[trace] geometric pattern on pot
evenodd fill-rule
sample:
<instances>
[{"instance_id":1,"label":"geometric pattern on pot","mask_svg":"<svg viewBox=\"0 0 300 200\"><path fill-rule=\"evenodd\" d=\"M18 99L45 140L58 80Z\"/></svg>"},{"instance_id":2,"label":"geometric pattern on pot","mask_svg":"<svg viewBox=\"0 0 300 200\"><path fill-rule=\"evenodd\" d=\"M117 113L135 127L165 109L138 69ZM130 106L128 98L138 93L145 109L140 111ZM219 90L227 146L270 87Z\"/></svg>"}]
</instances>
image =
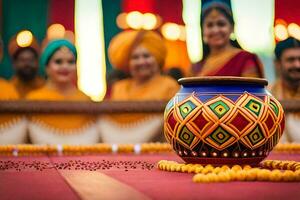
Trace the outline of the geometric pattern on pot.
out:
<instances>
[{"instance_id":1,"label":"geometric pattern on pot","mask_svg":"<svg viewBox=\"0 0 300 200\"><path fill-rule=\"evenodd\" d=\"M185 99L181 102L179 103L175 106L176 110L176 113L181 122L186 121L187 121L198 111L202 108L202 102L192 94L192 95Z\"/></svg>"},{"instance_id":2,"label":"geometric pattern on pot","mask_svg":"<svg viewBox=\"0 0 300 200\"><path fill-rule=\"evenodd\" d=\"M269 96L268 100L268 104L272 115L273 116L275 121L276 121L275 129L274 132L272 132L269 137L272 137L273 134L277 134L275 132L277 132L282 135L284 128L285 123L284 116L284 112L281 105L273 96ZM276 127L280 128L279 129L279 131L276 130Z\"/></svg>"},{"instance_id":3,"label":"geometric pattern on pot","mask_svg":"<svg viewBox=\"0 0 300 200\"><path fill-rule=\"evenodd\" d=\"M219 95L215 97L206 102L204 106L204 111L216 121L221 122L225 120L228 115L232 112L234 106L234 102L225 96Z\"/></svg>"},{"instance_id":4,"label":"geometric pattern on pot","mask_svg":"<svg viewBox=\"0 0 300 200\"><path fill-rule=\"evenodd\" d=\"M259 119L262 114L265 106L264 107L265 102L264 102L260 99L248 93L245 93L247 94L243 95L247 97L243 103L242 102L242 107L255 117Z\"/></svg>"},{"instance_id":5,"label":"geometric pattern on pot","mask_svg":"<svg viewBox=\"0 0 300 200\"><path fill-rule=\"evenodd\" d=\"M172 138L173 140L174 134L179 124L178 120L176 120L174 112L174 109L171 110L170 109L168 115L164 115L166 116L165 119L165 123L166 121L164 128L164 133L166 138L168 142L171 142Z\"/></svg>"},{"instance_id":6,"label":"geometric pattern on pot","mask_svg":"<svg viewBox=\"0 0 300 200\"><path fill-rule=\"evenodd\" d=\"M175 107L176 112L174 112L174 117L179 121L180 125L172 134L176 141L178 141L187 148L190 149L194 148L200 141L201 137L198 136L200 136L197 132L197 130L189 124L187 122L191 121L194 115L201 111L203 105L201 101L192 94L192 95L185 99L181 102L176 104Z\"/></svg>"},{"instance_id":7,"label":"geometric pattern on pot","mask_svg":"<svg viewBox=\"0 0 300 200\"><path fill-rule=\"evenodd\" d=\"M284 113L281 105L273 96L269 96L268 103L271 109L274 114L274 115L277 120L276 122L279 124L280 128L280 132L283 133L285 122L284 117Z\"/></svg>"},{"instance_id":8,"label":"geometric pattern on pot","mask_svg":"<svg viewBox=\"0 0 300 200\"><path fill-rule=\"evenodd\" d=\"M264 98L259 98L246 92L241 95L239 99L234 102L228 98L222 95L218 95L210 99L203 103L193 94L179 102L176 96L173 100L175 105L165 115L165 134L168 141L173 145L178 142L182 145L191 150L201 141L218 150L223 150L237 142L241 142L250 149L255 149L266 143L270 138L279 138L284 126L284 117L283 110L278 101L271 96L267 96Z\"/></svg>"},{"instance_id":9,"label":"geometric pattern on pot","mask_svg":"<svg viewBox=\"0 0 300 200\"><path fill-rule=\"evenodd\" d=\"M254 116L247 114L249 113L245 113L244 109L241 108L237 106L236 108L228 118L228 120L225 124L232 129L240 137L247 134L248 133L253 129L256 124L256 120Z\"/></svg>"},{"instance_id":10,"label":"geometric pattern on pot","mask_svg":"<svg viewBox=\"0 0 300 200\"><path fill-rule=\"evenodd\" d=\"M270 98L269 105L276 116L278 116L280 111L280 109L279 109L277 100L273 99L275 98Z\"/></svg>"},{"instance_id":11,"label":"geometric pattern on pot","mask_svg":"<svg viewBox=\"0 0 300 200\"><path fill-rule=\"evenodd\" d=\"M242 135L241 142L250 148L255 149L266 143L274 134L281 134L283 131L277 131L278 128L280 128L280 123L283 118L283 111L281 106L278 106L279 102L272 97L268 96L263 100L252 95L248 93L244 93L245 100L239 105L243 108L243 113L249 117L254 117L255 121L255 127L251 127Z\"/></svg>"},{"instance_id":12,"label":"geometric pattern on pot","mask_svg":"<svg viewBox=\"0 0 300 200\"><path fill-rule=\"evenodd\" d=\"M194 131L191 130L188 126L184 125L179 127L177 133L175 137L176 140L188 149L193 149L201 140L200 138L196 136Z\"/></svg>"},{"instance_id":13,"label":"geometric pattern on pot","mask_svg":"<svg viewBox=\"0 0 300 200\"><path fill-rule=\"evenodd\" d=\"M258 124L260 128L259 127L260 133L262 133L263 134L265 138L269 138L269 136L275 133L274 129L270 130L269 131L268 127L263 125L262 123L264 123L264 120L268 115L269 104L268 106L269 97L267 95L264 99L264 100L246 92L242 97L243 99L236 105L243 110L244 115L248 117L248 119L253 119L254 125L253 125L247 129L249 130L245 132L242 134L243 139L247 134L252 134L254 130L257 130L252 126L255 126L255 128ZM254 147L252 144L253 143L245 142L249 140L242 139L242 142L250 148L253 149ZM271 126L272 124L270 118L268 118L268 125ZM256 143L255 147L257 147L258 146Z\"/></svg>"},{"instance_id":14,"label":"geometric pattern on pot","mask_svg":"<svg viewBox=\"0 0 300 200\"><path fill-rule=\"evenodd\" d=\"M165 120L164 129L164 133L166 138L171 144L175 144L176 142L181 140L182 141L182 145L187 146L185 147L189 148L191 147L189 146L194 144L193 139L198 140L200 139L194 137L191 133L191 132L188 127L183 127L185 124L184 120L185 121L189 120L195 112L201 108L201 102L197 101L195 97L193 95L190 97L185 99L179 103L178 102L178 97L176 97L171 100L174 103L167 103L170 105L174 104L173 108L169 108L169 110L164 116L164 122ZM188 138L187 139L188 136L192 136Z\"/></svg>"},{"instance_id":15,"label":"geometric pattern on pot","mask_svg":"<svg viewBox=\"0 0 300 200\"><path fill-rule=\"evenodd\" d=\"M196 130L194 132L198 137L202 139L205 134L206 136L206 133L210 133L211 132L218 127L218 124L216 124L214 119L210 117L204 109L202 109L197 113L188 121L186 123L192 130Z\"/></svg>"},{"instance_id":16,"label":"geometric pattern on pot","mask_svg":"<svg viewBox=\"0 0 300 200\"><path fill-rule=\"evenodd\" d=\"M280 121L285 121L281 119L285 116L284 115L281 104L272 96L269 96L268 101L268 103L271 108L272 112L274 112L274 114L276 117L278 123L282 122Z\"/></svg>"},{"instance_id":17,"label":"geometric pattern on pot","mask_svg":"<svg viewBox=\"0 0 300 200\"><path fill-rule=\"evenodd\" d=\"M242 142L251 149L254 149L262 145L267 141L265 136L262 131L260 125L258 125L240 140L242 141Z\"/></svg>"},{"instance_id":18,"label":"geometric pattern on pot","mask_svg":"<svg viewBox=\"0 0 300 200\"><path fill-rule=\"evenodd\" d=\"M234 135L224 129L220 126L218 128L209 134L204 138L205 143L206 143L218 150L222 150L237 142L238 138Z\"/></svg>"},{"instance_id":19,"label":"geometric pattern on pot","mask_svg":"<svg viewBox=\"0 0 300 200\"><path fill-rule=\"evenodd\" d=\"M263 119L262 118L262 123L261 123L264 130L268 130L266 131L265 132L267 138L273 137L272 136L275 132L275 131L279 125L278 122L277 118L276 117L271 110L271 108L267 108L265 113L266 113Z\"/></svg>"},{"instance_id":20,"label":"geometric pattern on pot","mask_svg":"<svg viewBox=\"0 0 300 200\"><path fill-rule=\"evenodd\" d=\"M164 113L164 120L166 117L168 116L166 116L169 112L174 106L174 98L173 98L167 103Z\"/></svg>"}]
</instances>

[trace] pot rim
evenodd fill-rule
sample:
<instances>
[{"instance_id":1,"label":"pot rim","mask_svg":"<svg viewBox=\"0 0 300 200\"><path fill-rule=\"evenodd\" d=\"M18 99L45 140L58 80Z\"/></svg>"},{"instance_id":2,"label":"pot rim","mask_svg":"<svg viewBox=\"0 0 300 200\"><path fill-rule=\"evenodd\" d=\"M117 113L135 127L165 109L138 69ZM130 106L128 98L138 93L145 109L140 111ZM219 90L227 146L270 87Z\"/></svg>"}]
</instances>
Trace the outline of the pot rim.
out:
<instances>
[{"instance_id":1,"label":"pot rim","mask_svg":"<svg viewBox=\"0 0 300 200\"><path fill-rule=\"evenodd\" d=\"M216 85L223 84L221 85L228 84L246 84L246 85L250 84L254 84L263 86L267 86L268 85L268 81L266 79L260 78L245 77L225 76L209 76L205 77L191 77L181 78L178 80L179 84L184 85L205 84L218 84Z\"/></svg>"}]
</instances>

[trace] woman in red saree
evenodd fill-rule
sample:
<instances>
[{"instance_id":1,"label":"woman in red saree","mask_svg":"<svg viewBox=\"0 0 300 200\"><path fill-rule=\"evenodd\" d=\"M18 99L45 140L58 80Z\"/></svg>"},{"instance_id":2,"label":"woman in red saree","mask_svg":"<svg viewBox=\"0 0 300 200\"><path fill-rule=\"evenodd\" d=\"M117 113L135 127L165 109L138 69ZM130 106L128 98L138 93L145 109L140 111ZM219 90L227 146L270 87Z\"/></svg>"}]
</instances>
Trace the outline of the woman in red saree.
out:
<instances>
[{"instance_id":1,"label":"woman in red saree","mask_svg":"<svg viewBox=\"0 0 300 200\"><path fill-rule=\"evenodd\" d=\"M263 70L262 65L257 56L241 49L237 41L230 40L230 36L233 32L234 28L234 23L231 11L224 3L210 3L206 8L204 7L201 19L201 23L203 39L203 58L200 62L193 65L192 68L192 74L195 76L233 76L256 77L263 77Z\"/></svg>"}]
</instances>

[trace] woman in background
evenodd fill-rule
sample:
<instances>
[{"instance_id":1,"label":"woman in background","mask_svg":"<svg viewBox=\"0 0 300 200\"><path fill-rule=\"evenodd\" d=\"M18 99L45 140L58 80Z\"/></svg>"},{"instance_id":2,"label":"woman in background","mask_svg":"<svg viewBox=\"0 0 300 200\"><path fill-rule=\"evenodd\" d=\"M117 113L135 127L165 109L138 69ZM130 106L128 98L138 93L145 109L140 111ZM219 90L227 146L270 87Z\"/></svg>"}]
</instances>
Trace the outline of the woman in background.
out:
<instances>
[{"instance_id":1,"label":"woman in background","mask_svg":"<svg viewBox=\"0 0 300 200\"><path fill-rule=\"evenodd\" d=\"M173 97L179 88L177 82L168 76L163 76L161 72L165 59L167 51L163 40L160 35L152 31L124 31L115 36L111 42L108 50L110 61L114 67L128 72L131 77L127 79L116 82L112 88L110 101L139 101L168 100ZM162 129L163 115L139 114L119 114L117 115L103 116L99 122L102 140L109 143L138 143L154 141L161 141L163 135L161 131Z\"/></svg>"},{"instance_id":2,"label":"woman in background","mask_svg":"<svg viewBox=\"0 0 300 200\"><path fill-rule=\"evenodd\" d=\"M241 49L237 41L231 41L230 36L234 30L234 22L231 10L225 3L215 2L204 6L201 18L201 23L203 40L203 59L192 67L192 74L195 76L231 76L254 77L264 77L262 65L257 56Z\"/></svg>"},{"instance_id":3,"label":"woman in background","mask_svg":"<svg viewBox=\"0 0 300 200\"><path fill-rule=\"evenodd\" d=\"M131 76L130 78L117 82L113 86L111 100L121 101L136 100L140 101L143 100L169 100L176 93L179 88L178 84L171 77L162 75L161 70L164 64L167 51L163 41L160 35L152 31L124 31L113 38L108 50L110 61L114 67L128 72Z\"/></svg>"},{"instance_id":4,"label":"woman in background","mask_svg":"<svg viewBox=\"0 0 300 200\"><path fill-rule=\"evenodd\" d=\"M41 59L42 65L46 66L46 71L48 78L46 85L42 88L33 92L29 93L26 99L28 100L65 101L91 101L89 97L79 91L74 81L76 76L76 66L77 52L75 46L68 41L63 39L61 40L54 40L48 44L42 54ZM33 143L44 144L91 144L99 141L99 136L95 122L94 116L74 114L51 114L37 115L35 114L31 116L31 120L29 126L29 130L30 138Z\"/></svg>"}]
</instances>

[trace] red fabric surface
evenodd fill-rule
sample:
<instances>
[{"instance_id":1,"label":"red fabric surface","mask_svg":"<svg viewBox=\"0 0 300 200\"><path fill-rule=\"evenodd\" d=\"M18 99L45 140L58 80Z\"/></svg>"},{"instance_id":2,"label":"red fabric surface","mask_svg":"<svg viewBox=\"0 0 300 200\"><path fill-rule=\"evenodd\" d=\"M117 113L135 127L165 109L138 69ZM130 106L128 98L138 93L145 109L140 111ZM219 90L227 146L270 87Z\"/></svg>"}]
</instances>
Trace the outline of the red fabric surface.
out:
<instances>
[{"instance_id":1,"label":"red fabric surface","mask_svg":"<svg viewBox=\"0 0 300 200\"><path fill-rule=\"evenodd\" d=\"M192 182L193 174L168 172L158 170L155 165L160 159L173 160L181 162L180 158L173 154L150 154L146 155L118 154L101 155L91 156L73 156L31 157L0 157L0 193L1 199L78 199L78 197L62 178L59 174L59 169L65 166L66 169L89 170L97 170L128 185L154 199L253 199L257 200L262 199L299 199L300 195L300 183L293 183L281 182L277 183L267 182L238 182L220 183L198 184ZM300 161L300 154L274 153L267 158L269 159L292 160ZM51 162L58 170L46 168L39 168L43 171L36 170L32 165L36 166L41 165L49 166ZM21 171L15 171L18 166ZM7 165L20 165L13 167ZM9 162L13 164L6 164Z\"/></svg>"},{"instance_id":2,"label":"red fabric surface","mask_svg":"<svg viewBox=\"0 0 300 200\"><path fill-rule=\"evenodd\" d=\"M14 199L31 200L36 199L51 200L55 199L59 200L76 199L80 199L77 195L69 186L61 176L58 171L52 168L43 171L35 170L36 169L18 171L14 170L0 170L0 199ZM50 161L48 157L1 157L0 161L18 161L21 163L36 165L33 161L48 162Z\"/></svg>"},{"instance_id":3,"label":"red fabric surface","mask_svg":"<svg viewBox=\"0 0 300 200\"><path fill-rule=\"evenodd\" d=\"M156 199L225 199L253 199L257 200L264 199L262 200L271 199L273 200L278 199L300 199L300 183L287 183L283 182L279 183L265 182L240 182L220 183L198 184L192 182L193 174L168 172L163 172L157 169L147 172L136 170L138 171L129 171L126 173L120 173L114 170L105 172L105 174L115 178L131 186L147 195L151 198ZM294 160L300 161L300 155L276 154L271 156L267 159ZM172 156L167 156L161 159L171 160L175 158Z\"/></svg>"},{"instance_id":4,"label":"red fabric surface","mask_svg":"<svg viewBox=\"0 0 300 200\"><path fill-rule=\"evenodd\" d=\"M35 199L52 200L54 199L59 200L76 199L80 199L77 195L69 186L56 170L47 170L42 172L35 171L15 172L0 172L0 189L1 199L14 199L31 200Z\"/></svg>"}]
</instances>

